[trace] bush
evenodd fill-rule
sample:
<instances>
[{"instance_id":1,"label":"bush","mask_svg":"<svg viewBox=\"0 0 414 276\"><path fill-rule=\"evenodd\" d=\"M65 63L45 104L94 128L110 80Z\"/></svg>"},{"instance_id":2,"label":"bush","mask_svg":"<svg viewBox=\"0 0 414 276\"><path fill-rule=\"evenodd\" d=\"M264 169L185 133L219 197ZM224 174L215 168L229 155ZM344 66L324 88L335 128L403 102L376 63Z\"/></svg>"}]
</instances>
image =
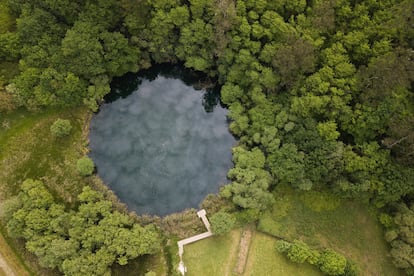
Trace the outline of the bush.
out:
<instances>
[{"instance_id":1,"label":"bush","mask_svg":"<svg viewBox=\"0 0 414 276\"><path fill-rule=\"evenodd\" d=\"M281 253L286 254L289 259L293 262L298 263L302 263L306 262L312 265L317 265L321 271L328 275L338 275L353 276L357 275L357 270L356 266L352 262L348 261L345 257L331 249L327 249L321 252L312 249L305 243L301 241L296 240L292 243L282 240L279 240L276 245L276 250Z\"/></svg>"},{"instance_id":2,"label":"bush","mask_svg":"<svg viewBox=\"0 0 414 276\"><path fill-rule=\"evenodd\" d=\"M233 228L236 221L234 216L228 213L221 211L217 213L216 213L212 216L210 220L212 229L213 234L221 235L227 233Z\"/></svg>"},{"instance_id":3,"label":"bush","mask_svg":"<svg viewBox=\"0 0 414 276\"><path fill-rule=\"evenodd\" d=\"M347 261L345 257L341 255L330 249L328 249L323 251L320 257L319 262L319 267L321 271L329 275L342 275L345 273L345 269L347 265Z\"/></svg>"},{"instance_id":4,"label":"bush","mask_svg":"<svg viewBox=\"0 0 414 276\"><path fill-rule=\"evenodd\" d=\"M312 259L313 253L312 251L307 244L301 241L295 240L292 244L287 252L287 255L289 259L293 262L301 264L309 260L310 259Z\"/></svg>"},{"instance_id":5,"label":"bush","mask_svg":"<svg viewBox=\"0 0 414 276\"><path fill-rule=\"evenodd\" d=\"M86 156L81 158L77 161L77 168L79 173L84 176L88 176L92 174L95 166L93 162L89 157Z\"/></svg>"},{"instance_id":6,"label":"bush","mask_svg":"<svg viewBox=\"0 0 414 276\"><path fill-rule=\"evenodd\" d=\"M50 130L53 136L58 137L62 137L66 136L70 134L72 128L71 124L69 120L59 119L57 119L52 125L50 128Z\"/></svg>"},{"instance_id":7,"label":"bush","mask_svg":"<svg viewBox=\"0 0 414 276\"><path fill-rule=\"evenodd\" d=\"M286 241L282 240L278 240L276 243L276 250L281 253L286 253L291 249L292 245L292 244Z\"/></svg>"},{"instance_id":8,"label":"bush","mask_svg":"<svg viewBox=\"0 0 414 276\"><path fill-rule=\"evenodd\" d=\"M389 215L385 213L381 213L379 217L379 220L381 224L387 228L389 228L393 226L393 220L392 216Z\"/></svg>"},{"instance_id":9,"label":"bush","mask_svg":"<svg viewBox=\"0 0 414 276\"><path fill-rule=\"evenodd\" d=\"M256 209L243 209L243 210L236 212L235 215L234 215L238 223L242 225L251 223L256 222L259 218L260 214L260 210Z\"/></svg>"}]
</instances>

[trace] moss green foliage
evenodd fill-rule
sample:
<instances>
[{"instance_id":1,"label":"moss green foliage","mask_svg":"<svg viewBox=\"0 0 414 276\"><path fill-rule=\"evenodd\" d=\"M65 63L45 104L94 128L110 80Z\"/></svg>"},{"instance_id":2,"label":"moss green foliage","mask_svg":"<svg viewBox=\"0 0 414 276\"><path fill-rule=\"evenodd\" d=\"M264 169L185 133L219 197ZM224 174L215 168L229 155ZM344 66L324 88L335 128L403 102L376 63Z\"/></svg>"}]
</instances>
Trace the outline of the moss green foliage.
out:
<instances>
[{"instance_id":1,"label":"moss green foliage","mask_svg":"<svg viewBox=\"0 0 414 276\"><path fill-rule=\"evenodd\" d=\"M53 136L58 137L58 138L66 136L70 134L72 127L72 126L69 120L61 119L57 119L52 125L50 128L50 130Z\"/></svg>"},{"instance_id":2,"label":"moss green foliage","mask_svg":"<svg viewBox=\"0 0 414 276\"><path fill-rule=\"evenodd\" d=\"M327 249L322 252L319 259L319 266L321 270L325 273L329 275L343 275L345 272L347 261L345 257L330 249Z\"/></svg>"},{"instance_id":3,"label":"moss green foliage","mask_svg":"<svg viewBox=\"0 0 414 276\"><path fill-rule=\"evenodd\" d=\"M414 191L414 139L413 56L414 36L412 15L414 8L411 0L367 1L324 0L318 1L212 1L118 0L95 1L40 0L36 1L0 1L0 68L6 68L4 83L8 88L0 90L1 110L7 111L19 106L35 109L50 107L58 108L85 105L94 110L110 90L109 83L113 77L149 66L153 62L182 62L185 66L205 73L222 85L222 101L229 107L230 129L240 140L233 153L234 168L229 171L230 184L221 191L222 196L229 199L240 208L252 210L244 213L246 221L256 218L263 212L271 217L278 186L289 186L299 193L313 191L325 191L341 198L356 199L382 208L411 197ZM73 153L69 158L62 154L72 138L49 151L44 149L49 140L29 137L22 144L33 150L24 152L16 147L7 148L0 156L12 156L12 152L18 152L22 166L7 162L4 190L12 190L16 195L22 176L45 177L47 184L71 202L77 199L69 190L83 182L71 174L74 162L68 162L68 171L60 165L66 161L80 158ZM0 142L13 137L11 144L18 145L14 133L20 131L18 126L4 135L0 131ZM337 206L335 201L322 205L303 201L315 211ZM34 117L30 124L38 131L29 133L43 137L44 123L34 124ZM73 122L75 135L80 133L79 127ZM12 68L9 64L19 64L19 72ZM6 129L11 123L1 118ZM269 232L279 232L278 228L269 228ZM28 122L19 127L27 130ZM50 161L43 152L51 153ZM289 211L283 208L279 215ZM286 207L286 202L277 204Z\"/></svg>"},{"instance_id":4,"label":"moss green foliage","mask_svg":"<svg viewBox=\"0 0 414 276\"><path fill-rule=\"evenodd\" d=\"M112 263L116 262L121 265L127 264L129 259L133 259L140 255L155 253L160 249L159 236L156 230L151 226L145 228L133 222L131 218L114 210L111 202L104 200L102 195L88 187L84 188L82 192L78 197L80 204L76 210L67 210L64 205L57 203L42 182L28 179L22 185L22 190L17 197L21 206L15 210L7 224L9 235L26 240L26 249L38 257L41 265L45 267L56 268L66 275L109 275Z\"/></svg>"},{"instance_id":5,"label":"moss green foliage","mask_svg":"<svg viewBox=\"0 0 414 276\"><path fill-rule=\"evenodd\" d=\"M260 209L258 210L264 209L272 203L273 197L267 192L272 180L269 173L264 168L265 158L262 151L258 148L255 148L249 151L239 147L233 149L233 159L237 166L229 171L228 175L233 181L231 185L225 185L221 192L221 195L227 198L232 197L234 203L245 208Z\"/></svg>"},{"instance_id":6,"label":"moss green foliage","mask_svg":"<svg viewBox=\"0 0 414 276\"><path fill-rule=\"evenodd\" d=\"M413 65L412 51L413 37L411 12L413 7L408 0L356 2L342 1L302 1L274 3L267 1L218 1L205 0L185 2L179 1L125 1L70 2L62 0L55 3L43 0L24 4L12 1L8 2L10 13L17 15L15 32L9 32L2 39L7 56L20 61L20 74L14 78L10 90L18 104L33 108L45 106L67 106L84 104L94 110L108 91L111 78L147 66L152 62L182 62L186 66L215 77L222 86L222 100L229 107L230 129L241 140L234 155L235 169L228 175L233 181L223 195L231 197L234 203L244 208L264 209L271 204L271 191L276 184L287 184L304 191L328 187L341 196L370 201L377 206L382 207L414 191L412 167L412 152L414 131L411 126L414 116L410 69ZM245 164L237 155L258 155L259 150L265 159L257 165Z\"/></svg>"},{"instance_id":7,"label":"moss green foliage","mask_svg":"<svg viewBox=\"0 0 414 276\"><path fill-rule=\"evenodd\" d=\"M323 272L327 275L345 275L346 270L347 266L347 261L345 257L331 249L326 249L321 252L316 251L318 250L313 250L305 243L301 241L296 240L292 243L281 240L282 241L278 241L276 247L279 252L285 253L290 260L296 263L302 263L306 262L313 265L317 265L320 269Z\"/></svg>"},{"instance_id":8,"label":"moss green foliage","mask_svg":"<svg viewBox=\"0 0 414 276\"><path fill-rule=\"evenodd\" d=\"M85 156L78 160L76 164L78 172L83 176L88 176L92 174L94 170L95 166L93 162L89 157Z\"/></svg>"},{"instance_id":9,"label":"moss green foliage","mask_svg":"<svg viewBox=\"0 0 414 276\"><path fill-rule=\"evenodd\" d=\"M300 241L296 240L292 243L282 240L281 240L277 242L276 247L277 250L282 253L286 253L289 259L294 262L297 263L303 263L307 261L310 263L314 264L315 262L313 261L316 254L308 247L308 245Z\"/></svg>"},{"instance_id":10,"label":"moss green foliage","mask_svg":"<svg viewBox=\"0 0 414 276\"><path fill-rule=\"evenodd\" d=\"M408 275L414 275L414 204L408 205L401 203L396 206L391 222L387 219L391 218L387 215L384 226L388 227L385 235L386 239L391 245L391 256L393 257L393 261L396 266L405 270Z\"/></svg>"},{"instance_id":11,"label":"moss green foliage","mask_svg":"<svg viewBox=\"0 0 414 276\"><path fill-rule=\"evenodd\" d=\"M210 219L212 230L214 234L222 235L231 231L234 226L236 221L235 217L231 214L221 211L219 212L214 214Z\"/></svg>"}]
</instances>

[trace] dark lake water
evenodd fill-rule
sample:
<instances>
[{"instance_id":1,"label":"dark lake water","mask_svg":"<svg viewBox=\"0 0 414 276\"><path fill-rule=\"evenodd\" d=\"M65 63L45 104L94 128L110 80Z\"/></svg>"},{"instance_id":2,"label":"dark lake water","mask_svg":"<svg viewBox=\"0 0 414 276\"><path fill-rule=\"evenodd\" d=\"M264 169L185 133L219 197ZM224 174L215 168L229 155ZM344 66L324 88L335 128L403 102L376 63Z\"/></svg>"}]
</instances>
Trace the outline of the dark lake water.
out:
<instances>
[{"instance_id":1,"label":"dark lake water","mask_svg":"<svg viewBox=\"0 0 414 276\"><path fill-rule=\"evenodd\" d=\"M162 66L137 74L130 74L114 80L111 92L97 114L92 118L90 133L90 155L97 167L99 175L103 180L131 210L141 214L165 215L191 207L197 207L207 194L218 192L219 186L227 182L226 175L231 165L231 149L236 141L228 130L228 123L226 117L227 110L220 105L217 91L197 89L204 80L193 73L174 66Z\"/></svg>"}]
</instances>

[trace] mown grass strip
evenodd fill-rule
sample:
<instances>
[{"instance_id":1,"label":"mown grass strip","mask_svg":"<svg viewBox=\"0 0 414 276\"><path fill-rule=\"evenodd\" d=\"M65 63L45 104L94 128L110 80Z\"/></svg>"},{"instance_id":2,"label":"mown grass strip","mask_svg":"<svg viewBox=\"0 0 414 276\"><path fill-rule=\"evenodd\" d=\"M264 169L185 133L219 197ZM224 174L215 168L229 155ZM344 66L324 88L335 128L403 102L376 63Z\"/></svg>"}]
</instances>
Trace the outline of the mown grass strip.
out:
<instances>
[{"instance_id":1,"label":"mown grass strip","mask_svg":"<svg viewBox=\"0 0 414 276\"><path fill-rule=\"evenodd\" d=\"M221 275L225 276L232 275L233 269L236 261L239 242L241 233L240 228L222 236L214 236L208 239L202 240L193 244L187 245L185 250L183 259L188 271L186 275L190 276L215 275Z\"/></svg>"}]
</instances>

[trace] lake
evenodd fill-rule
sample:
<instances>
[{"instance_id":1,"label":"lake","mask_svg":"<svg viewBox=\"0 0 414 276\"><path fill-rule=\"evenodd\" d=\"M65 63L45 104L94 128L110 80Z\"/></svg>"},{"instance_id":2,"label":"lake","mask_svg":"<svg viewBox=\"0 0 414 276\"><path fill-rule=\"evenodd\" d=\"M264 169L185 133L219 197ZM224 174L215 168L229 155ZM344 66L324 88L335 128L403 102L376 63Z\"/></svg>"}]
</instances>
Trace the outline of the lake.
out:
<instances>
[{"instance_id":1,"label":"lake","mask_svg":"<svg viewBox=\"0 0 414 276\"><path fill-rule=\"evenodd\" d=\"M231 149L235 144L235 140L228 130L227 110L220 104L217 88L201 89L209 78L184 69L180 66L162 65L136 74L128 74L113 81L112 91L107 97L99 112L92 117L90 128L90 156L95 162L99 176L115 192L122 202L126 203L130 211L135 211L139 214L164 215L181 211L192 207L197 208L207 194L218 192L220 186L227 183L226 173L232 167Z\"/></svg>"}]
</instances>

